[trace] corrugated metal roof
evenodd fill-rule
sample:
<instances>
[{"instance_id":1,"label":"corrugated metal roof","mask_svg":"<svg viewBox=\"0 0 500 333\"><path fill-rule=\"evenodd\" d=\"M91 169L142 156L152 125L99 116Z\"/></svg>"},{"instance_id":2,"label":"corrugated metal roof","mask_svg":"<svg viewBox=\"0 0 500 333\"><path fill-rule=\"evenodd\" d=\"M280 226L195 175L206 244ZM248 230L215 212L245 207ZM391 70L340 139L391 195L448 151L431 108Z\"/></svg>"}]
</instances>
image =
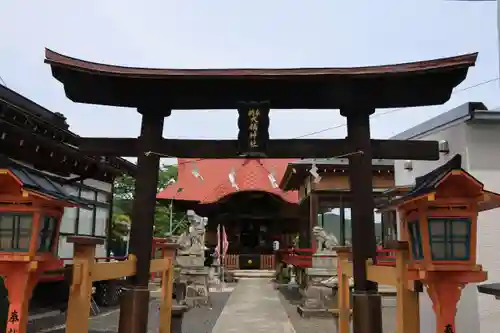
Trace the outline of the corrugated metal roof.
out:
<instances>
[{"instance_id":1,"label":"corrugated metal roof","mask_svg":"<svg viewBox=\"0 0 500 333\"><path fill-rule=\"evenodd\" d=\"M470 121L493 122L500 122L500 110L489 110L482 102L468 102L441 114L394 136L390 139L399 140L406 140L415 139L434 130L452 123Z\"/></svg>"}]
</instances>

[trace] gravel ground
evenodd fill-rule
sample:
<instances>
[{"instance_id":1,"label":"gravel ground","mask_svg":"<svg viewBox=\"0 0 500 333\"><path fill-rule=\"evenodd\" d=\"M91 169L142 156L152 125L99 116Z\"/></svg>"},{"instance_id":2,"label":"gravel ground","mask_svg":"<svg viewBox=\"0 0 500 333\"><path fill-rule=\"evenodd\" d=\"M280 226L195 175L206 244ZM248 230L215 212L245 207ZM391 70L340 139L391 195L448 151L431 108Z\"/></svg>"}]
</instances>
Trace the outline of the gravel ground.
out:
<instances>
[{"instance_id":1,"label":"gravel ground","mask_svg":"<svg viewBox=\"0 0 500 333\"><path fill-rule=\"evenodd\" d=\"M194 308L188 311L185 315L183 321L182 333L210 333L222 311L231 293L230 291L223 291L210 292L213 307L211 310L206 306ZM118 331L119 313L119 309L107 309L109 310L89 319L89 333L115 333ZM65 320L65 315L61 315L37 320L31 323L27 333L65 333L65 328L64 324ZM153 298L150 303L148 326L148 333L158 332L159 316L159 301Z\"/></svg>"},{"instance_id":2,"label":"gravel ground","mask_svg":"<svg viewBox=\"0 0 500 333\"><path fill-rule=\"evenodd\" d=\"M333 318L302 318L297 311L297 307L300 303L301 297L297 289L289 289L286 287L280 287L279 290L280 299L296 332L297 333L308 333L312 332L319 333L337 333L337 327ZM395 333L395 319L396 311L394 299L388 297L383 299L383 323L384 333Z\"/></svg>"},{"instance_id":3,"label":"gravel ground","mask_svg":"<svg viewBox=\"0 0 500 333\"><path fill-rule=\"evenodd\" d=\"M286 287L279 287L279 293L280 299L294 328L297 333L336 333L337 331L333 318L302 318L298 312L297 307L300 303L301 297L297 289L289 289Z\"/></svg>"},{"instance_id":4,"label":"gravel ground","mask_svg":"<svg viewBox=\"0 0 500 333\"><path fill-rule=\"evenodd\" d=\"M211 311L205 307L195 308L186 313L183 322L182 333L211 333L213 328L223 309L231 293L229 292L215 292L211 294L211 298L213 307Z\"/></svg>"}]
</instances>

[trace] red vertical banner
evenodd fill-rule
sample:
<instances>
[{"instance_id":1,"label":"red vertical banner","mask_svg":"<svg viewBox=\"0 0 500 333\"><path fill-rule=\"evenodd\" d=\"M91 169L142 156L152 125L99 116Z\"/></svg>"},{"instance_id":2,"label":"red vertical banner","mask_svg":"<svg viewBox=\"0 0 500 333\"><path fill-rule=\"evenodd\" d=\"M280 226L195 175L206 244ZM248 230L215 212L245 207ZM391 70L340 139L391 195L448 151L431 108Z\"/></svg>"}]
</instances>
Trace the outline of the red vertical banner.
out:
<instances>
[{"instance_id":1,"label":"red vertical banner","mask_svg":"<svg viewBox=\"0 0 500 333\"><path fill-rule=\"evenodd\" d=\"M226 254L227 253L229 244L226 231L224 225L223 227L222 244L222 256L224 257Z\"/></svg>"},{"instance_id":2,"label":"red vertical banner","mask_svg":"<svg viewBox=\"0 0 500 333\"><path fill-rule=\"evenodd\" d=\"M215 252L220 261L221 259L221 248L220 243L221 239L220 234L220 223L217 228L217 245L215 249ZM219 263L222 265L222 262Z\"/></svg>"}]
</instances>

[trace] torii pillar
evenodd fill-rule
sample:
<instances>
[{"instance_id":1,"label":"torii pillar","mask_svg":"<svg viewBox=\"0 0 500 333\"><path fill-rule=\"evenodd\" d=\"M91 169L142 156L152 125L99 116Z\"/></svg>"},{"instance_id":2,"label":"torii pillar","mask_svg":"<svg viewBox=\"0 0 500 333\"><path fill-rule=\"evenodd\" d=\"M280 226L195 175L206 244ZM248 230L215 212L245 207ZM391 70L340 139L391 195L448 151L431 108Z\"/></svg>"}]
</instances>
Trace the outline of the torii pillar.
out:
<instances>
[{"instance_id":1,"label":"torii pillar","mask_svg":"<svg viewBox=\"0 0 500 333\"><path fill-rule=\"evenodd\" d=\"M370 128L369 117L376 109L370 108L349 107L341 110L341 114L347 118L347 140L352 153L349 157L349 179L352 196L351 212L352 242L354 284L353 299L353 332L359 332L382 333L382 313L381 298L378 292L377 283L367 280L366 259L371 258L376 263L376 246L374 220L374 211L375 205L372 190L372 148L370 138Z\"/></svg>"},{"instance_id":2,"label":"torii pillar","mask_svg":"<svg viewBox=\"0 0 500 333\"><path fill-rule=\"evenodd\" d=\"M138 108L138 112L142 114L142 119L140 135L138 139L138 145L137 174L135 184L135 195L132 210L132 221L130 235L130 252L137 258L136 274L130 278L131 285L126 288L121 300L119 333L132 333L147 332L149 304L149 289L151 252L153 237L153 231L160 157L156 154L147 153L153 151L163 137L164 118L171 114L171 110L166 110L146 108Z\"/></svg>"}]
</instances>

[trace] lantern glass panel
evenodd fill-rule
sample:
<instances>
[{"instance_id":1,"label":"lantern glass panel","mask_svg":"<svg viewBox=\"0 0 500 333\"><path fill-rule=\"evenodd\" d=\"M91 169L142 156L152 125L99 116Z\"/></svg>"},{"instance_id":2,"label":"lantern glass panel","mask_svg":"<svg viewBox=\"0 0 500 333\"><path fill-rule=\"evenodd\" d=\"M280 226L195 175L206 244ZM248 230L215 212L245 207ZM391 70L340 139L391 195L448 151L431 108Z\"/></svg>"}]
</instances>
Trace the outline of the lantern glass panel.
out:
<instances>
[{"instance_id":1,"label":"lantern glass panel","mask_svg":"<svg viewBox=\"0 0 500 333\"><path fill-rule=\"evenodd\" d=\"M423 252L421 239L420 226L418 221L413 221L408 223L408 228L410 235L412 251L412 256L414 260L422 260L423 258Z\"/></svg>"},{"instance_id":2,"label":"lantern glass panel","mask_svg":"<svg viewBox=\"0 0 500 333\"><path fill-rule=\"evenodd\" d=\"M429 231L432 260L453 261L464 261L469 259L470 255L470 233L471 223L470 219L464 218L429 218Z\"/></svg>"},{"instance_id":3,"label":"lantern glass panel","mask_svg":"<svg viewBox=\"0 0 500 333\"><path fill-rule=\"evenodd\" d=\"M7 213L0 213L0 251L9 252L28 252L29 250L32 229L33 215L28 213L18 213L11 212Z\"/></svg>"},{"instance_id":4,"label":"lantern glass panel","mask_svg":"<svg viewBox=\"0 0 500 333\"><path fill-rule=\"evenodd\" d=\"M53 248L54 243L57 231L58 218L53 216L44 216L40 223L40 230L38 238L38 252L50 252Z\"/></svg>"}]
</instances>

